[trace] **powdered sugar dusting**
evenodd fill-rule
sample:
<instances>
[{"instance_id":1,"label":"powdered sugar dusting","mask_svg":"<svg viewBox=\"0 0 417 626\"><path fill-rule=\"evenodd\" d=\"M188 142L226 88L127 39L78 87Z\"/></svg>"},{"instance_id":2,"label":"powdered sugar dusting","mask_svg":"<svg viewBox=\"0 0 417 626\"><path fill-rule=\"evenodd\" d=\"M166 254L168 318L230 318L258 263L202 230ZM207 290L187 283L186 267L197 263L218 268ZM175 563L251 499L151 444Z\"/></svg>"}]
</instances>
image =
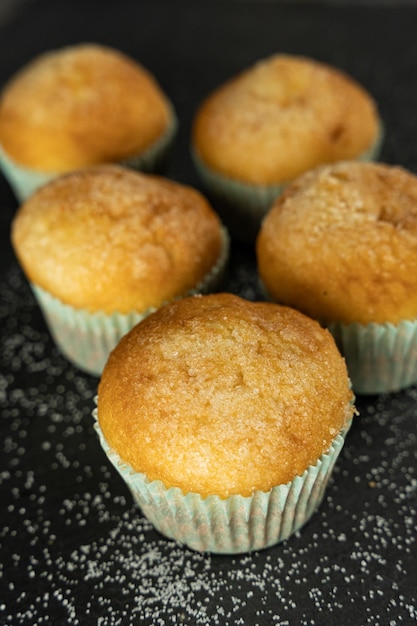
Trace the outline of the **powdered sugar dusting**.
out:
<instances>
[{"instance_id":1,"label":"powdered sugar dusting","mask_svg":"<svg viewBox=\"0 0 417 626\"><path fill-rule=\"evenodd\" d=\"M15 264L1 279L1 318L0 383L1 421L0 492L1 511L0 532L0 623L10 626L52 623L111 626L122 624L252 624L301 625L346 624L409 624L417 620L417 600L415 568L417 513L417 456L416 411L417 393L414 388L393 396L359 400L361 415L354 423L330 483L324 503L305 528L285 543L264 551L235 557L213 556L190 551L158 534L135 506L125 486L107 462L93 430L91 413L98 380L78 372L59 355L50 338L28 287ZM254 299L260 297L250 263L237 253L238 271L231 267L229 290L241 293L243 283Z\"/></svg>"}]
</instances>

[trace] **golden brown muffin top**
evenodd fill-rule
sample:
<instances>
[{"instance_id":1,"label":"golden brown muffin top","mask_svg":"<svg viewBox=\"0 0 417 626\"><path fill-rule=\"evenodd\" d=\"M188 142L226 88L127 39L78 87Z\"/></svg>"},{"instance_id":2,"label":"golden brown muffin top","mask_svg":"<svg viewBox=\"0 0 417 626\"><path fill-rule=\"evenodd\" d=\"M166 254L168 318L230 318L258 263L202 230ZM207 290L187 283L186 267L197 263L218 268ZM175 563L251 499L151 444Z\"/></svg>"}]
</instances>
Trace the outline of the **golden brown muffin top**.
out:
<instances>
[{"instance_id":1,"label":"golden brown muffin top","mask_svg":"<svg viewBox=\"0 0 417 626\"><path fill-rule=\"evenodd\" d=\"M323 163L358 157L371 149L378 140L380 132L380 122L374 101L366 91L352 79L337 69L306 58L287 55L275 55L256 64L214 91L202 104L196 115L193 130L193 144L197 154L206 165L219 173L244 182L258 184L275 184L287 182L305 171Z\"/></svg>"},{"instance_id":2,"label":"golden brown muffin top","mask_svg":"<svg viewBox=\"0 0 417 626\"><path fill-rule=\"evenodd\" d=\"M144 472L149 479L163 481L166 487L176 486L187 492L226 497L232 494L250 495L256 490L267 491L274 486L288 482L314 464L352 417L353 410L346 367L330 334L311 319L294 310L269 303L252 303L230 294L190 297L166 306L147 318L126 335L111 354L103 372L98 392L98 422L109 445L138 472Z\"/></svg>"},{"instance_id":3,"label":"golden brown muffin top","mask_svg":"<svg viewBox=\"0 0 417 626\"><path fill-rule=\"evenodd\" d=\"M380 164L346 162L319 168L302 176L287 188L283 196L277 199L262 225L257 242L258 267L261 278L268 292L274 300L294 307L313 317L327 322L340 321L345 323L396 322L417 317L417 177L401 168Z\"/></svg>"},{"instance_id":4,"label":"golden brown muffin top","mask_svg":"<svg viewBox=\"0 0 417 626\"><path fill-rule=\"evenodd\" d=\"M172 117L172 112L168 101L153 77L144 67L121 52L96 44L80 44L42 54L23 68L5 85L0 100L0 142L7 154L19 164L42 171L64 172L92 164L119 161L141 153L154 143L166 130Z\"/></svg>"},{"instance_id":5,"label":"golden brown muffin top","mask_svg":"<svg viewBox=\"0 0 417 626\"><path fill-rule=\"evenodd\" d=\"M218 261L222 247L222 231L219 219L201 194L190 188L160 177L143 174L117 166L103 165L85 169L62 176L41 188L20 207L12 225L12 242L18 258L29 280L69 305L91 311L118 312L143 311L187 292L198 284Z\"/></svg>"}]
</instances>

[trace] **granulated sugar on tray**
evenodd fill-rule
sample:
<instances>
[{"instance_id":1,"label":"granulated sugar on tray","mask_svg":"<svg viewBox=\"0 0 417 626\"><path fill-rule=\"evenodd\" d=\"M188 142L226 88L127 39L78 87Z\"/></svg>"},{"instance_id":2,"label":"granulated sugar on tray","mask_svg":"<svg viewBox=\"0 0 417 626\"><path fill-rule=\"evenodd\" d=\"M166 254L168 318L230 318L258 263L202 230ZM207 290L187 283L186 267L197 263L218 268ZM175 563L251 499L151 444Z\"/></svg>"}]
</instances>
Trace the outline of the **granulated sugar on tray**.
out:
<instances>
[{"instance_id":1,"label":"granulated sugar on tray","mask_svg":"<svg viewBox=\"0 0 417 626\"><path fill-rule=\"evenodd\" d=\"M131 624L158 625L322 625L408 625L417 621L417 582L415 565L417 516L417 389L394 395L360 399L358 403L361 414L352 427L322 505L308 524L288 541L261 552L231 557L195 553L158 534L133 503L130 495L103 454L93 428L91 413L98 380L74 369L54 348L29 288L16 265L0 278L0 365L1 443L0 468L0 590L0 623L6 626L61 624L111 626ZM243 269L231 281L229 289L258 297L256 282L248 282Z\"/></svg>"}]
</instances>

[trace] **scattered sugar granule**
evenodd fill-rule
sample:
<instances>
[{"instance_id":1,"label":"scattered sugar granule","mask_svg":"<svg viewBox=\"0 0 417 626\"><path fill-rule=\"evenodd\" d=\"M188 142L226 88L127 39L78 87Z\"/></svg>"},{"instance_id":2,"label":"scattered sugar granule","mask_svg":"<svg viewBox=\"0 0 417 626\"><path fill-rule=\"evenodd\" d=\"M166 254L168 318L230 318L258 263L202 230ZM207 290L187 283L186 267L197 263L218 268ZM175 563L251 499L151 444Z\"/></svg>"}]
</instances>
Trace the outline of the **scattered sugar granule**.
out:
<instances>
[{"instance_id":1,"label":"scattered sugar granule","mask_svg":"<svg viewBox=\"0 0 417 626\"><path fill-rule=\"evenodd\" d=\"M416 423L417 391L413 388L401 394L358 403L361 415L354 422L328 488L324 502L306 526L288 541L262 552L237 556L220 556L195 553L158 534L133 503L130 494L105 457L93 428L92 412L98 380L74 369L55 349L33 297L19 270L14 265L1 280L2 305L0 309L0 370L1 442L0 465L0 623L5 626L60 624L115 626L130 624L153 625L305 625L350 624L404 626L417 621L417 589L415 567L417 515L417 446ZM238 291L245 269L230 279ZM251 282L252 295L256 298L256 286Z\"/></svg>"}]
</instances>

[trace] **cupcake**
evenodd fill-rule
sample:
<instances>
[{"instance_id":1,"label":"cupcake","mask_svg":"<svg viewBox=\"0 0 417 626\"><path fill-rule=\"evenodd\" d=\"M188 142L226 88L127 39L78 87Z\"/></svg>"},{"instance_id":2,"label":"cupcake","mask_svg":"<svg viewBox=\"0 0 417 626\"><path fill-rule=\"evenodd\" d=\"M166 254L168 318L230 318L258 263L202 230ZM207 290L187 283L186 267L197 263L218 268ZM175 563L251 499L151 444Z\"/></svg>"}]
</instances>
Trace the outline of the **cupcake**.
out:
<instances>
[{"instance_id":1,"label":"cupcake","mask_svg":"<svg viewBox=\"0 0 417 626\"><path fill-rule=\"evenodd\" d=\"M192 151L197 169L205 185L221 203L220 208L232 233L239 239L253 241L263 217L274 200L288 183L302 173L321 164L348 159L369 160L377 154L381 141L382 127L375 103L369 94L351 78L337 69L307 58L280 54L261 61L215 90L201 105L195 117L192 134Z\"/></svg>"},{"instance_id":2,"label":"cupcake","mask_svg":"<svg viewBox=\"0 0 417 626\"><path fill-rule=\"evenodd\" d=\"M110 356L98 387L96 426L104 450L126 483L144 514L162 534L199 551L219 553L238 553L265 548L285 539L304 525L319 505L336 459L341 449L354 412L353 401L345 364L329 332L311 319L292 309L267 302L249 302L233 294L221 294L188 297L159 309L125 335Z\"/></svg>"},{"instance_id":3,"label":"cupcake","mask_svg":"<svg viewBox=\"0 0 417 626\"><path fill-rule=\"evenodd\" d=\"M44 53L22 68L4 87L0 96L0 165L19 201L23 201L38 187L58 175L95 164L114 163L124 164L149 172L160 171L176 131L176 118L172 106L152 75L138 63L121 52L96 44L80 44Z\"/></svg>"},{"instance_id":4,"label":"cupcake","mask_svg":"<svg viewBox=\"0 0 417 626\"><path fill-rule=\"evenodd\" d=\"M318 320L331 331L346 361L355 392L367 394L396 391L417 383L417 177L401 168L380 164L345 162L320 167L300 177L276 200L264 221L256 243L259 275L268 295L275 301L291 306Z\"/></svg>"},{"instance_id":5,"label":"cupcake","mask_svg":"<svg viewBox=\"0 0 417 626\"><path fill-rule=\"evenodd\" d=\"M228 237L216 214L200 193L190 188L157 176L138 172L115 165L100 165L69 173L46 184L36 192L20 207L12 224L12 242L17 256L39 302L53 337L64 355L81 369L99 376L111 350L123 334L152 311L167 302L191 293L214 290L219 286L228 255Z\"/></svg>"}]
</instances>

